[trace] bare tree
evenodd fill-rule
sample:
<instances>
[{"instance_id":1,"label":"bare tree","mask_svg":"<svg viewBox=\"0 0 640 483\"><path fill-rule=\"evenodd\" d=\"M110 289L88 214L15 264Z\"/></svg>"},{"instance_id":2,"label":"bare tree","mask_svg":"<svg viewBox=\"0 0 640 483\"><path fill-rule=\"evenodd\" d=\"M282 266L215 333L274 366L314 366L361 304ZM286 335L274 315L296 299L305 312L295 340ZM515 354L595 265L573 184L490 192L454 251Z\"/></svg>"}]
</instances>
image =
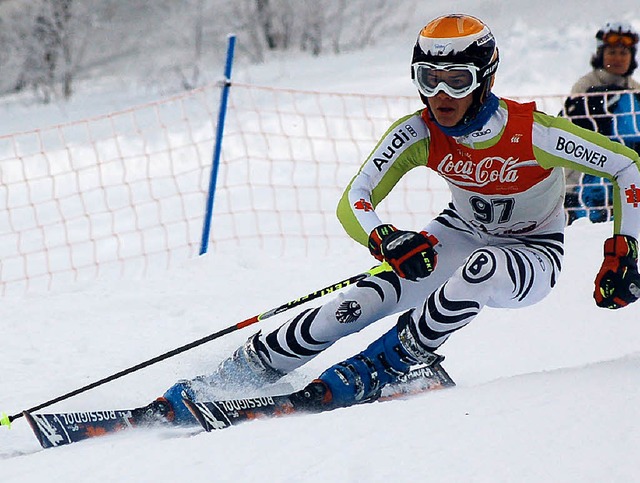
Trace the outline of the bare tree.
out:
<instances>
[{"instance_id":1,"label":"bare tree","mask_svg":"<svg viewBox=\"0 0 640 483\"><path fill-rule=\"evenodd\" d=\"M169 72L178 76L181 87L186 90L192 89L201 84L202 67L205 44L206 27L212 14L206 0L184 0L177 2L173 1L155 1L154 6L154 15L160 18L156 28L160 30L165 34L148 40L149 48L159 51L163 51L163 46L157 44L163 38L181 55L173 56L171 65L161 65L154 74L162 76Z\"/></svg>"},{"instance_id":2,"label":"bare tree","mask_svg":"<svg viewBox=\"0 0 640 483\"><path fill-rule=\"evenodd\" d=\"M268 49L274 50L278 47L277 36L274 30L274 14L271 8L271 4L269 0L255 0L256 11L257 15L257 20L262 30Z\"/></svg>"},{"instance_id":3,"label":"bare tree","mask_svg":"<svg viewBox=\"0 0 640 483\"><path fill-rule=\"evenodd\" d=\"M326 17L325 1L311 2L305 0L304 4L301 5L303 26L300 37L300 46L303 51L310 51L312 55L317 56L321 54L323 49L323 40Z\"/></svg>"},{"instance_id":4,"label":"bare tree","mask_svg":"<svg viewBox=\"0 0 640 483\"><path fill-rule=\"evenodd\" d=\"M375 43L374 38L390 25L384 19L393 17L393 13L397 6L392 2L385 0L370 0L369 5L369 9L359 9L351 12L352 18L357 24L351 26L354 31L359 32L358 38L354 39L354 45L360 49Z\"/></svg>"},{"instance_id":5,"label":"bare tree","mask_svg":"<svg viewBox=\"0 0 640 483\"><path fill-rule=\"evenodd\" d=\"M374 43L378 35L388 29L401 28L407 23L411 9L398 8L398 2L385 0L253 0L253 5L250 1L234 2L237 6L233 11L234 24L239 26L239 34L251 37L249 45L262 53L257 56L262 61L265 51L299 49L317 56L329 49L335 53L351 49L359 49ZM401 15L403 11L407 12L406 16Z\"/></svg>"},{"instance_id":6,"label":"bare tree","mask_svg":"<svg viewBox=\"0 0 640 483\"><path fill-rule=\"evenodd\" d=\"M40 94L44 102L49 102L58 91L66 100L72 95L74 75L82 55L84 36L91 24L91 19L88 15L88 10L75 0L32 0L24 3L24 7L18 14L22 20L14 30L17 39L22 45L21 52L23 57L22 68L14 86L16 90L31 88Z\"/></svg>"},{"instance_id":7,"label":"bare tree","mask_svg":"<svg viewBox=\"0 0 640 483\"><path fill-rule=\"evenodd\" d=\"M334 8L329 11L328 7L325 11L325 22L328 27L326 34L329 37L333 53L337 54L341 52L341 37L346 23L345 12L347 9L347 0L335 0L332 2Z\"/></svg>"},{"instance_id":8,"label":"bare tree","mask_svg":"<svg viewBox=\"0 0 640 483\"><path fill-rule=\"evenodd\" d=\"M338 53L361 48L376 42L382 33L406 26L414 9L406 7L415 0L214 0L125 0L17 0L9 3L0 2L0 17L4 22L0 37L3 47L0 53L3 75L0 79L0 93L11 86L18 90L33 89L45 102L56 96L64 98L71 96L77 79L116 74L138 75L145 84L190 89L204 83L212 70L206 66L217 65L223 56L227 35L232 32L238 36L236 58L241 61L262 62L272 53L299 51L318 56L327 52ZM7 4L11 4L11 15L7 14Z\"/></svg>"}]
</instances>

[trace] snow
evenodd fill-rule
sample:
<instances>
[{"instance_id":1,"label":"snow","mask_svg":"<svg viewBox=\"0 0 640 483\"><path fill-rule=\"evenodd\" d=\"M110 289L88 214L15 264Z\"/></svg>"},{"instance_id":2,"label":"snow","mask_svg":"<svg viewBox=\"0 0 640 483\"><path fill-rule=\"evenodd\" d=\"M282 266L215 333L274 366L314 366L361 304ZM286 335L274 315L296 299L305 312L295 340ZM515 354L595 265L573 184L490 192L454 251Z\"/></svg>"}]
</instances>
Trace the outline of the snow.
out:
<instances>
[{"instance_id":1,"label":"snow","mask_svg":"<svg viewBox=\"0 0 640 483\"><path fill-rule=\"evenodd\" d=\"M440 349L457 387L406 400L337 410L330 413L257 422L211 434L166 430L136 430L51 450L41 450L23 418L14 421L12 429L0 428L0 479L4 482L66 481L90 482L223 481L310 481L578 482L638 482L640 434L640 351L639 306L613 311L596 308L591 297L594 277L601 262L602 241L611 234L612 225L578 222L567 230L565 266L557 287L545 301L521 310L485 309L471 325L456 334ZM280 259L264 252L212 253L145 280L103 280L67 285L46 293L5 296L0 304L4 345L0 351L0 410L14 414L260 313L371 267L371 258L362 250L345 259L327 256ZM594 30L609 17L603 2L518 2L455 2L457 9L477 14L493 27L501 46L502 61L494 91L505 96L567 93L574 80L587 71ZM314 59L302 56L276 59L259 67L244 66L234 75L238 80L269 85L343 92L413 94L407 63L415 33L426 19L443 12L444 7L416 13L416 27L379 47L362 52ZM147 404L178 379L210 371L256 329L272 330L298 311L293 310L47 408L59 411L123 408ZM70 104L41 107L16 98L0 103L3 133L100 114L148 98L149 92L123 91L122 83L84 84ZM390 317L337 344L286 380L298 388L331 364L360 350L395 322ZM635 1L618 1L617 12L633 12ZM640 17L619 16L640 28Z\"/></svg>"}]
</instances>

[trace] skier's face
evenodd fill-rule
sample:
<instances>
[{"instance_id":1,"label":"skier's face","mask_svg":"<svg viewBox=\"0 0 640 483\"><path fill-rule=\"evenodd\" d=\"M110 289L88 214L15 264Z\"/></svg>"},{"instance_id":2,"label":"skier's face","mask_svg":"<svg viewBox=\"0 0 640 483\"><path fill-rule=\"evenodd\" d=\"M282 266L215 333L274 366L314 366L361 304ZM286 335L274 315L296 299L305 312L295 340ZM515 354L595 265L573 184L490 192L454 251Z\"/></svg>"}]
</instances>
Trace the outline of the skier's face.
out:
<instances>
[{"instance_id":1,"label":"skier's face","mask_svg":"<svg viewBox=\"0 0 640 483\"><path fill-rule=\"evenodd\" d=\"M441 91L433 97L427 98L430 109L438 123L443 126L448 127L452 127L458 124L462 119L464 115L471 105L473 100L473 93L459 99L454 98Z\"/></svg>"},{"instance_id":2,"label":"skier's face","mask_svg":"<svg viewBox=\"0 0 640 483\"><path fill-rule=\"evenodd\" d=\"M606 71L612 74L619 75L624 75L629 69L632 59L631 51L629 48L622 46L606 46L603 51L603 64Z\"/></svg>"}]
</instances>

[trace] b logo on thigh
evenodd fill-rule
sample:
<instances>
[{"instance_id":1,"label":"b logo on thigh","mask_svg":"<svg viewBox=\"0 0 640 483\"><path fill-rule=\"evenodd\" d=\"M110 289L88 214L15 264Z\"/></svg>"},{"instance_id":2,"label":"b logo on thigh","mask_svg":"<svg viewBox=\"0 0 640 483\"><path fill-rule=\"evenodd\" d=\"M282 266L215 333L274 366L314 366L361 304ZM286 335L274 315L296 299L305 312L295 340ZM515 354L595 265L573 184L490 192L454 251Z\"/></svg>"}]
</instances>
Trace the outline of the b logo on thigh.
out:
<instances>
[{"instance_id":1,"label":"b logo on thigh","mask_svg":"<svg viewBox=\"0 0 640 483\"><path fill-rule=\"evenodd\" d=\"M482 283L494 275L496 270L496 260L495 255L490 251L481 249L474 252L467 261L462 271L463 279L469 283Z\"/></svg>"}]
</instances>

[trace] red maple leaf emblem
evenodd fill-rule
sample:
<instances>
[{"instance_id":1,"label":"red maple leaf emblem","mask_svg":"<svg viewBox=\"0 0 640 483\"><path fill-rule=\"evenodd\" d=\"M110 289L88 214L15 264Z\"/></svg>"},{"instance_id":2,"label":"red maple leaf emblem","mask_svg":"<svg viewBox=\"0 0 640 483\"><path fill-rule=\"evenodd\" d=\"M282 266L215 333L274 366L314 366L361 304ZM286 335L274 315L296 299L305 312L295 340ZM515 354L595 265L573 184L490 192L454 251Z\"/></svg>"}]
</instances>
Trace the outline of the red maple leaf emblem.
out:
<instances>
[{"instance_id":1,"label":"red maple leaf emblem","mask_svg":"<svg viewBox=\"0 0 640 483\"><path fill-rule=\"evenodd\" d=\"M362 198L361 199L354 203L354 207L358 210L364 210L365 212L372 211L373 209L372 204Z\"/></svg>"},{"instance_id":2,"label":"red maple leaf emblem","mask_svg":"<svg viewBox=\"0 0 640 483\"><path fill-rule=\"evenodd\" d=\"M625 190L626 200L628 204L633 204L634 208L638 207L640 203L640 188L636 187L633 183L629 188Z\"/></svg>"}]
</instances>

